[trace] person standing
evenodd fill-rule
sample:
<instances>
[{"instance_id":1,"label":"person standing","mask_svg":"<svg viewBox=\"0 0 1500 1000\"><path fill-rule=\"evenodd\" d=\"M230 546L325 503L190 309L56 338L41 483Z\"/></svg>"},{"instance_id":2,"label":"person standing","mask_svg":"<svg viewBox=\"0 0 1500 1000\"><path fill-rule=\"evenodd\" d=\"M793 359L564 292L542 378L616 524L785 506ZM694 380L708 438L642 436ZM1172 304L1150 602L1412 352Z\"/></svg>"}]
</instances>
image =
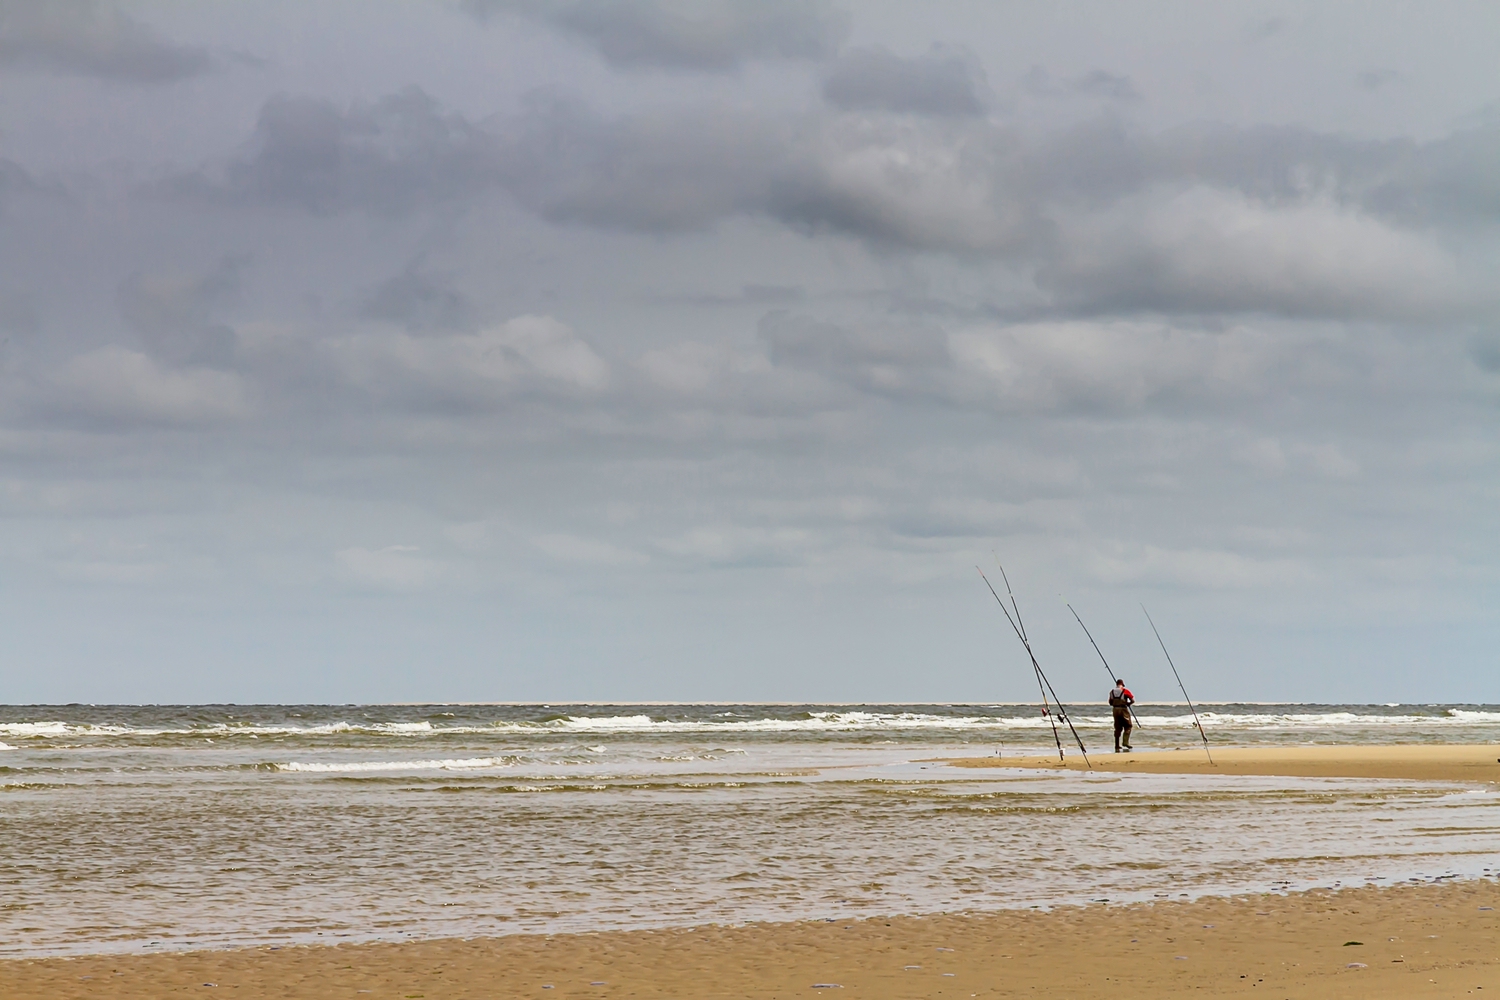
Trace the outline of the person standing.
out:
<instances>
[{"instance_id":1,"label":"person standing","mask_svg":"<svg viewBox=\"0 0 1500 1000\"><path fill-rule=\"evenodd\" d=\"M1122 752L1122 735L1123 737L1123 751L1131 751L1131 733L1133 726L1131 715L1131 707L1134 702L1133 694L1125 685L1122 679L1117 679L1115 686L1110 692L1108 700L1113 713L1115 752Z\"/></svg>"}]
</instances>

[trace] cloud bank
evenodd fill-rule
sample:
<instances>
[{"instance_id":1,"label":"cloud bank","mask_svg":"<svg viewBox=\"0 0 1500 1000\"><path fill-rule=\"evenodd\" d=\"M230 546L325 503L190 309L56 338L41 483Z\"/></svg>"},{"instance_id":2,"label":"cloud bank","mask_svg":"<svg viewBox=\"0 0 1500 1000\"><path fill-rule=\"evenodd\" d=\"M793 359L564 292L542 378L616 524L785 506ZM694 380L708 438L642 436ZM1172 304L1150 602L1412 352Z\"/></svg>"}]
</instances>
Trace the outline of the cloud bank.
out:
<instances>
[{"instance_id":1,"label":"cloud bank","mask_svg":"<svg viewBox=\"0 0 1500 1000\"><path fill-rule=\"evenodd\" d=\"M1493 629L1493 416L1500 399L1500 325L1493 274L1500 245L1500 136L1458 27L1432 14L1442 48L1377 59L1369 37L1344 61L1274 54L1317 26L1247 31L1241 17L1209 12L1215 32L1174 24L1145 41L1135 17L1110 12L1090 40L1054 19L941 5L923 16L815 3L495 2L371 12L335 38L298 7L234 14L82 3L0 6L0 77L15 96L0 109L0 508L29 656L67 661L34 696L177 691L203 662L238 662L249 679L215 697L1021 697L993 672L995 647L971 567L999 550L1037 608L1038 643L1063 658L1077 637L1040 610L1051 592L1089 602L1105 635L1132 636L1136 603L1162 607L1224 696L1351 697L1349 662L1395 688L1423 656L1449 696L1478 697L1472 665ZM253 75L217 72L239 46L278 54Z\"/></svg>"}]
</instances>

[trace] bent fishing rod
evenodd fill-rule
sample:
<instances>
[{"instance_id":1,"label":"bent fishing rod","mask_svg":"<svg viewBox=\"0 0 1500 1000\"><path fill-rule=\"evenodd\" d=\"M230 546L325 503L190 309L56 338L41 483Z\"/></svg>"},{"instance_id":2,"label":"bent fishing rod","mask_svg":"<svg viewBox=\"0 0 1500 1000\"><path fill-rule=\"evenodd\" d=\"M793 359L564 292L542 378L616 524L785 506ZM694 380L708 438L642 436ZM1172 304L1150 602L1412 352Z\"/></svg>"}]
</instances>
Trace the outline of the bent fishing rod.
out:
<instances>
[{"instance_id":1,"label":"bent fishing rod","mask_svg":"<svg viewBox=\"0 0 1500 1000\"><path fill-rule=\"evenodd\" d=\"M1076 741L1087 766L1092 769L1085 747L1070 719L1066 707L1059 698L1036 659L1020 621L1020 614L1002 567L1001 570L1016 613L1014 619L982 569L975 566L1027 652L1037 678L1043 701L1044 712L1052 726L1060 760L1065 760L1059 734L1047 700L1047 691L1051 691L1053 701L1057 703L1059 713Z\"/></svg>"},{"instance_id":2,"label":"bent fishing rod","mask_svg":"<svg viewBox=\"0 0 1500 1000\"><path fill-rule=\"evenodd\" d=\"M1058 719L1052 713L1052 702L1047 701L1047 683L1036 657L1032 657L1032 671L1037 677L1037 690L1041 695L1041 714L1045 715L1052 726L1052 739L1058 746L1058 761L1065 760L1062 754L1062 737L1058 732ZM995 586L979 567L973 567L980 572L980 578L994 596L1005 615L1005 621L1011 622L1011 626L1016 632L1016 636L1026 648L1026 654L1031 655L1031 646L1026 646L1026 635L1011 619L1011 615L1000 595L995 593ZM1064 714L1064 721L1067 721L1067 714ZM1063 705L1058 705L1060 712Z\"/></svg>"},{"instance_id":3,"label":"bent fishing rod","mask_svg":"<svg viewBox=\"0 0 1500 1000\"><path fill-rule=\"evenodd\" d=\"M1195 723L1203 742L1206 754L1211 765L1216 766L1211 754L1208 741L1195 708L1188 695L1172 660L1149 613L1142 604L1142 609L1148 620L1179 685L1193 715Z\"/></svg>"},{"instance_id":4,"label":"bent fishing rod","mask_svg":"<svg viewBox=\"0 0 1500 1000\"><path fill-rule=\"evenodd\" d=\"M1065 760L1064 754L1055 719L1052 712L1043 678L1039 667L1033 658L1032 663L1039 690L1043 708L1043 715L1047 717L1052 729L1059 756L1060 762ZM992 594L1000 605L1008 620L1010 620L1010 613L981 569L975 566ZM1011 621L1012 627L1025 644L1025 640L1020 630L1016 627L1015 622Z\"/></svg>"},{"instance_id":5,"label":"bent fishing rod","mask_svg":"<svg viewBox=\"0 0 1500 1000\"><path fill-rule=\"evenodd\" d=\"M1116 682L1117 678L1086 626L1070 603L1064 602L1082 628L1106 669L1112 684ZM1127 705L1127 710L1136 726L1140 726L1138 717L1131 706Z\"/></svg>"},{"instance_id":6,"label":"bent fishing rod","mask_svg":"<svg viewBox=\"0 0 1500 1000\"><path fill-rule=\"evenodd\" d=\"M1079 735L1071 722L1068 710L1037 663L1029 643L1029 636L1026 630L1007 575L997 554L993 555L1002 574L1002 578L1007 588L1007 594L1014 612L1017 630L1041 680L1045 683L1047 690L1051 692L1053 701L1057 704L1060 715L1076 741L1088 767L1093 768L1088 758L1086 749Z\"/></svg>"}]
</instances>

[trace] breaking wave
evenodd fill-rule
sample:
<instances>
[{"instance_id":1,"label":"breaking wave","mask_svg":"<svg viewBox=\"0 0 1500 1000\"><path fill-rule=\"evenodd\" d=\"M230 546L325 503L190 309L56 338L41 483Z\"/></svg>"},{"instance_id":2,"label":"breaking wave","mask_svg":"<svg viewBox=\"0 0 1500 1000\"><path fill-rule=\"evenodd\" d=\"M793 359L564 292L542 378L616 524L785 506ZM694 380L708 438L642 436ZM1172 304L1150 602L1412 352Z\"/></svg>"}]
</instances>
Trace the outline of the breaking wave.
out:
<instances>
[{"instance_id":1,"label":"breaking wave","mask_svg":"<svg viewBox=\"0 0 1500 1000\"><path fill-rule=\"evenodd\" d=\"M478 758L386 761L314 762L288 762L268 765L266 769L289 772L340 773L385 772L423 770L466 770L507 767L515 764L517 759L510 757L480 757Z\"/></svg>"},{"instance_id":2,"label":"breaking wave","mask_svg":"<svg viewBox=\"0 0 1500 1000\"><path fill-rule=\"evenodd\" d=\"M385 739L417 740L445 737L627 736L765 734L770 735L903 734L911 738L941 739L947 733L960 740L1013 731L1038 731L1050 728L1052 721L1033 706L926 706L887 710L873 708L740 706L726 712L725 706L664 706L660 714L560 713L528 718L525 706L497 708L490 719L471 709L465 718L446 711L421 720L278 719L190 722L163 709L149 724L71 719L0 722L0 739L34 745L56 741L305 740L380 744ZM1500 710L1490 706L1395 706L1205 705L1198 710L1203 727L1230 734L1354 731L1446 730L1500 728ZM1137 716L1144 728L1192 729L1195 720L1185 706L1142 706ZM1073 709L1072 722L1088 728L1110 727L1111 715L1092 705Z\"/></svg>"}]
</instances>

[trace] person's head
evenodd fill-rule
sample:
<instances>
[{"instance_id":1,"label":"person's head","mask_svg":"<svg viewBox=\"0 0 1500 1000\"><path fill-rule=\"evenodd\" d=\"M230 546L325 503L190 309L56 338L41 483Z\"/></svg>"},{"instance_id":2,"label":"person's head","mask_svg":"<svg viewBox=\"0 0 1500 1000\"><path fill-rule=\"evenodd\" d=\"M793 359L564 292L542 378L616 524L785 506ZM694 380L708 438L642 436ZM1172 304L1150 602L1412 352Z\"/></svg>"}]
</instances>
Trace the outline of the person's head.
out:
<instances>
[{"instance_id":1,"label":"person's head","mask_svg":"<svg viewBox=\"0 0 1500 1000\"><path fill-rule=\"evenodd\" d=\"M1124 687L1124 683L1123 679L1119 679L1117 678L1115 682L1118 687Z\"/></svg>"}]
</instances>

